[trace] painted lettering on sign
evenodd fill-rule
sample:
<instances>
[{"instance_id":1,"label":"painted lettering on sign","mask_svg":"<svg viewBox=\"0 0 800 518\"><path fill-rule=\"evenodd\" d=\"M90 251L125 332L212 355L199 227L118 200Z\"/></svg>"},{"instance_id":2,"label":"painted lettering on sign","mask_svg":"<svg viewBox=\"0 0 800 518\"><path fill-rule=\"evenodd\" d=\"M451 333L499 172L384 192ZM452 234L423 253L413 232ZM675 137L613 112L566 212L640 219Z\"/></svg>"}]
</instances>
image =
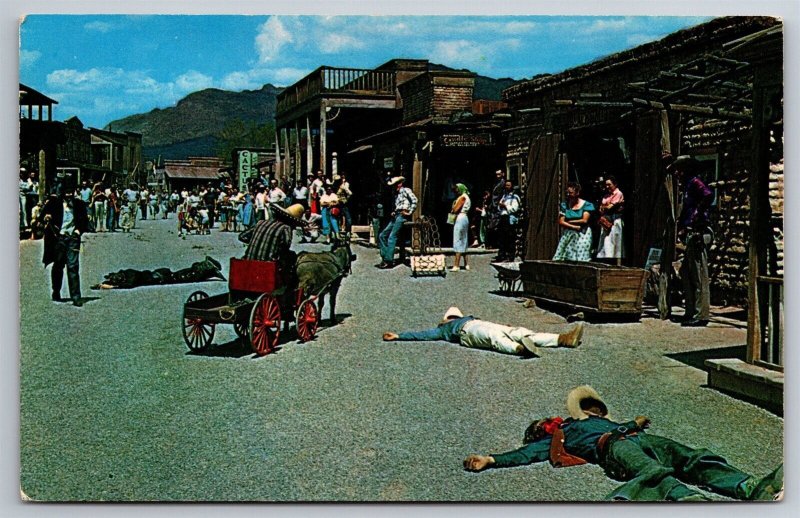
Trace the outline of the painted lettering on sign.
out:
<instances>
[{"instance_id":1,"label":"painted lettering on sign","mask_svg":"<svg viewBox=\"0 0 800 518\"><path fill-rule=\"evenodd\" d=\"M442 146L447 147L475 147L490 146L494 144L491 133L479 133L475 134L447 134L441 135L440 140Z\"/></svg>"},{"instance_id":2,"label":"painted lettering on sign","mask_svg":"<svg viewBox=\"0 0 800 518\"><path fill-rule=\"evenodd\" d=\"M239 187L240 191L244 191L247 185L247 181L251 176L253 172L252 169L252 155L250 151L246 150L239 151L238 164L238 173Z\"/></svg>"}]
</instances>

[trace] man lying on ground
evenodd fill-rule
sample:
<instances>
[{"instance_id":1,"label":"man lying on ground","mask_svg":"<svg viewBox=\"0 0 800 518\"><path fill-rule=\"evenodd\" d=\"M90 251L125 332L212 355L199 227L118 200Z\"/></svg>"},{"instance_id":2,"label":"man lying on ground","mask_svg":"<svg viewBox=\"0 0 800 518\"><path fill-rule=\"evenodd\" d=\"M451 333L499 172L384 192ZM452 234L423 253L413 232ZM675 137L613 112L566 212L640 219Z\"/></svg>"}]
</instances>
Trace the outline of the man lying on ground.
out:
<instances>
[{"instance_id":1,"label":"man lying on ground","mask_svg":"<svg viewBox=\"0 0 800 518\"><path fill-rule=\"evenodd\" d=\"M446 312L443 319L436 328L419 331L387 332L383 334L383 341L446 341L460 344L466 347L492 350L508 354L515 354L540 356L540 347L563 347L574 348L580 344L584 329L584 323L579 323L570 331L562 334L540 333L521 327L512 327L481 320L471 316L464 316L457 307L451 307Z\"/></svg>"},{"instance_id":2,"label":"man lying on ground","mask_svg":"<svg viewBox=\"0 0 800 518\"><path fill-rule=\"evenodd\" d=\"M185 268L174 272L167 268L162 268L151 271L145 270L124 269L106 275L102 282L91 287L91 289L128 289L143 286L198 282L216 279L226 280L221 271L221 264L210 256L206 256L205 260L193 263L189 268Z\"/></svg>"},{"instance_id":3,"label":"man lying on ground","mask_svg":"<svg viewBox=\"0 0 800 518\"><path fill-rule=\"evenodd\" d=\"M570 418L553 417L534 421L525 432L523 447L503 454L469 455L464 461L464 469L477 472L489 468L511 467L549 460L554 467L591 463L601 465L609 477L625 482L605 498L612 500L641 501L699 501L710 500L705 495L686 485L692 484L728 497L744 500L771 500L781 498L783 482L783 465L760 480L729 465L726 460L706 449L694 449L667 438L643 432L649 427L650 419L640 415L632 421L621 423L609 419L607 407L595 390L588 386L574 388L568 395L567 406Z\"/></svg>"}]
</instances>

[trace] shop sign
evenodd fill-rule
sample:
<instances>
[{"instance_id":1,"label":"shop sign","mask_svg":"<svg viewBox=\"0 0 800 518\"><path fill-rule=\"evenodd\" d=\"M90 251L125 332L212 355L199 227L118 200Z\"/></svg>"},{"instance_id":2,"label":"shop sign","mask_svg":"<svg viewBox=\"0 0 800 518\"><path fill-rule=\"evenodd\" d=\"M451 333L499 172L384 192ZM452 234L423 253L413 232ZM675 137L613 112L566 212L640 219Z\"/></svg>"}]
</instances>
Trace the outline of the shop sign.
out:
<instances>
[{"instance_id":1,"label":"shop sign","mask_svg":"<svg viewBox=\"0 0 800 518\"><path fill-rule=\"evenodd\" d=\"M238 162L238 172L239 188L243 192L247 185L247 181L251 176L253 172L252 169L252 162L254 154L247 150L239 151Z\"/></svg>"},{"instance_id":2,"label":"shop sign","mask_svg":"<svg viewBox=\"0 0 800 518\"><path fill-rule=\"evenodd\" d=\"M477 147L490 146L494 144L492 134L487 132L471 134L443 134L440 138L441 145L444 147Z\"/></svg>"},{"instance_id":3,"label":"shop sign","mask_svg":"<svg viewBox=\"0 0 800 518\"><path fill-rule=\"evenodd\" d=\"M394 167L393 158L394 157L385 157L383 160L383 165L384 169L390 169Z\"/></svg>"}]
</instances>

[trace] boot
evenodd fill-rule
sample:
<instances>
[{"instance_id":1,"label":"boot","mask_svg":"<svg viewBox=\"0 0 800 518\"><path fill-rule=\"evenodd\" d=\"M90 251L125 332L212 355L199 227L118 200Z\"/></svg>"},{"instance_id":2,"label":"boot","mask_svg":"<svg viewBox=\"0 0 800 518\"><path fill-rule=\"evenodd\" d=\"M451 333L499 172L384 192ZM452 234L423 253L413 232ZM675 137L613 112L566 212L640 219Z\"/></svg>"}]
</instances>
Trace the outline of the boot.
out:
<instances>
[{"instance_id":1,"label":"boot","mask_svg":"<svg viewBox=\"0 0 800 518\"><path fill-rule=\"evenodd\" d=\"M783 464L780 464L774 471L757 481L753 478L747 479L741 486L744 490L744 495L745 499L752 500L768 501L782 498L782 492L784 483L783 478Z\"/></svg>"},{"instance_id":2,"label":"boot","mask_svg":"<svg viewBox=\"0 0 800 518\"><path fill-rule=\"evenodd\" d=\"M562 347L573 348L577 347L581 342L582 337L584 330L585 322L579 322L571 331L558 335L558 346Z\"/></svg>"}]
</instances>

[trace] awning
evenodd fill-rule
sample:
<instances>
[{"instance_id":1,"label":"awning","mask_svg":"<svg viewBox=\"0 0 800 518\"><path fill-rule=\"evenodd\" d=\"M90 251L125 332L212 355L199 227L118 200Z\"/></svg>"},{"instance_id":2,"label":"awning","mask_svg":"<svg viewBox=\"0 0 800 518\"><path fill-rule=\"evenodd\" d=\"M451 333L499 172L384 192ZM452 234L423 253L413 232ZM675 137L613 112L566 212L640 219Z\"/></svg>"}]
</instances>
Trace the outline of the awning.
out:
<instances>
[{"instance_id":1,"label":"awning","mask_svg":"<svg viewBox=\"0 0 800 518\"><path fill-rule=\"evenodd\" d=\"M365 145L360 146L348 151L347 154L354 154L360 152L366 151L372 149L373 146L369 144Z\"/></svg>"}]
</instances>

